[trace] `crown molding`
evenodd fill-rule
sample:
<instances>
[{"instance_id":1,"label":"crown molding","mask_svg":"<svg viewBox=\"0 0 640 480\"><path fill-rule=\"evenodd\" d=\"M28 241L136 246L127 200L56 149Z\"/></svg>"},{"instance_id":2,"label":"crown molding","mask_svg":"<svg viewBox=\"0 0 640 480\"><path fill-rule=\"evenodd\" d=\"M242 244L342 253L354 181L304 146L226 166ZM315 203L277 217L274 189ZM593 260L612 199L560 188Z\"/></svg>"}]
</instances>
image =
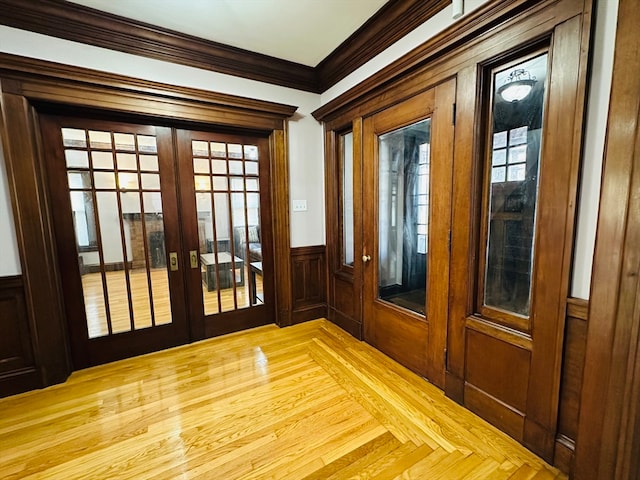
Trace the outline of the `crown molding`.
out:
<instances>
[{"instance_id":1,"label":"crown molding","mask_svg":"<svg viewBox=\"0 0 640 480\"><path fill-rule=\"evenodd\" d=\"M321 90L324 91L331 87L432 17L450 4L452 0L390 0L356 31L316 66L316 73Z\"/></svg>"},{"instance_id":2,"label":"crown molding","mask_svg":"<svg viewBox=\"0 0 640 480\"><path fill-rule=\"evenodd\" d=\"M47 35L127 53L189 66L311 92L320 93L314 68L300 64L195 37L111 14L62 0L0 0L0 24Z\"/></svg>"},{"instance_id":3,"label":"crown molding","mask_svg":"<svg viewBox=\"0 0 640 480\"><path fill-rule=\"evenodd\" d=\"M131 108L136 98L152 99L166 105L165 117L179 116L187 109L193 108L224 110L229 116L236 113L263 118L274 118L280 121L293 115L298 108L295 106L220 93L194 88L171 85L90 69L9 54L0 53L0 91L18 93L36 101L55 101L61 99L54 96L62 82L66 82L67 88L63 97L68 104L99 104L101 108L119 109L123 105L104 103L104 94L117 94L124 98L128 98L126 108ZM21 86L16 87L16 80Z\"/></svg>"},{"instance_id":4,"label":"crown molding","mask_svg":"<svg viewBox=\"0 0 640 480\"><path fill-rule=\"evenodd\" d=\"M361 82L311 113L316 120L325 122L330 120L337 112L362 99L367 95L400 77L414 71L435 58L453 50L460 45L489 31L504 21L535 5L543 4L546 0L490 0L457 22Z\"/></svg>"},{"instance_id":5,"label":"crown molding","mask_svg":"<svg viewBox=\"0 0 640 480\"><path fill-rule=\"evenodd\" d=\"M184 34L62 0L0 0L0 24L59 38L155 59L316 93L321 93L348 75L447 6L452 0L390 0L361 27L331 53L315 68Z\"/></svg>"}]
</instances>

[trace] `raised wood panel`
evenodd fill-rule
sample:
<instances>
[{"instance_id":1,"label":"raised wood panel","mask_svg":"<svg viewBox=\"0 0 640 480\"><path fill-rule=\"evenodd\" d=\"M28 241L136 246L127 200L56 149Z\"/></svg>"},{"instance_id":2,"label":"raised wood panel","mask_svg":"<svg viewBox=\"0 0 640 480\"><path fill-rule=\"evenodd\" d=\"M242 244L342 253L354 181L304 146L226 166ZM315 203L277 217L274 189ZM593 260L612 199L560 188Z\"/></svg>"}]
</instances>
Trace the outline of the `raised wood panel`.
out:
<instances>
[{"instance_id":1,"label":"raised wood panel","mask_svg":"<svg viewBox=\"0 0 640 480\"><path fill-rule=\"evenodd\" d=\"M338 278L334 278L334 289L333 294L334 302L333 307L334 309L351 318L354 318L356 313L357 304L360 298L360 287L354 285L353 281L348 281Z\"/></svg>"},{"instance_id":2,"label":"raised wood panel","mask_svg":"<svg viewBox=\"0 0 640 480\"><path fill-rule=\"evenodd\" d=\"M291 292L292 302L292 324L327 316L326 301L326 271L325 246L311 246L309 247L299 247L291 249L291 256L292 288Z\"/></svg>"},{"instance_id":3,"label":"raised wood panel","mask_svg":"<svg viewBox=\"0 0 640 480\"><path fill-rule=\"evenodd\" d=\"M416 28L450 4L452 0L390 0L372 16L372 17L322 61L316 66L316 72L321 91L327 90L368 61Z\"/></svg>"},{"instance_id":4,"label":"raised wood panel","mask_svg":"<svg viewBox=\"0 0 640 480\"><path fill-rule=\"evenodd\" d=\"M191 36L178 32L129 19L69 2L57 0L36 0L25 2L18 0L0 0L2 12L0 23L13 27L127 53L280 85L312 92L320 92L314 68L297 63Z\"/></svg>"},{"instance_id":5,"label":"raised wood panel","mask_svg":"<svg viewBox=\"0 0 640 480\"><path fill-rule=\"evenodd\" d=\"M0 376L17 369L33 366L34 359L23 288L22 280L20 276L0 277Z\"/></svg>"},{"instance_id":6,"label":"raised wood panel","mask_svg":"<svg viewBox=\"0 0 640 480\"><path fill-rule=\"evenodd\" d=\"M21 276L11 276L9 277L0 277L0 397L14 394L39 387L41 383L40 375L35 365L31 331L30 330L24 294L24 287Z\"/></svg>"},{"instance_id":7,"label":"raised wood panel","mask_svg":"<svg viewBox=\"0 0 640 480\"><path fill-rule=\"evenodd\" d=\"M516 410L525 413L527 406L528 383L531 355L528 350L480 332L468 329L466 346L467 350L466 382Z\"/></svg>"},{"instance_id":8,"label":"raised wood panel","mask_svg":"<svg viewBox=\"0 0 640 480\"><path fill-rule=\"evenodd\" d=\"M577 436L579 407L585 355L588 319L579 316L584 307L588 307L588 301L580 301L576 308L569 308L566 321L560 394L558 425L558 434L563 435L575 441Z\"/></svg>"},{"instance_id":9,"label":"raised wood panel","mask_svg":"<svg viewBox=\"0 0 640 480\"><path fill-rule=\"evenodd\" d=\"M580 399L582 387L588 319L587 315L588 309L588 301L569 297L567 301L567 316L565 326L565 334L560 391L557 435L553 464L565 472L571 473L577 436Z\"/></svg>"}]
</instances>

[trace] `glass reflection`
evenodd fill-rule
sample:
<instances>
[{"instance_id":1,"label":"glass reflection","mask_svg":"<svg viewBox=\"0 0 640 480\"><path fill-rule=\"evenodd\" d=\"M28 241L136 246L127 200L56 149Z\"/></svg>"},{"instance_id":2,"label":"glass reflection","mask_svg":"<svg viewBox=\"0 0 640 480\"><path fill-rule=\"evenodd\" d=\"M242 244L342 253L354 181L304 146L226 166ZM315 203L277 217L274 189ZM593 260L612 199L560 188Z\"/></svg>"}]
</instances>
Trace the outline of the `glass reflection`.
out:
<instances>
[{"instance_id":1,"label":"glass reflection","mask_svg":"<svg viewBox=\"0 0 640 480\"><path fill-rule=\"evenodd\" d=\"M341 193L340 197L342 210L342 264L349 266L353 266L355 249L354 244L354 216L353 181L353 133L351 132L340 136L340 149L341 181Z\"/></svg>"},{"instance_id":2,"label":"glass reflection","mask_svg":"<svg viewBox=\"0 0 640 480\"><path fill-rule=\"evenodd\" d=\"M68 147L65 154L68 171L69 187L79 266L82 281L88 336L93 338L140 329L171 322L170 298L166 260L161 192L145 190L160 190L160 178L158 173L140 173L139 165L149 171L158 171L155 137L139 135L75 129L62 129L63 141ZM100 148L104 151L86 151L87 135L92 148ZM136 148L147 150L152 155L140 155Z\"/></svg>"},{"instance_id":3,"label":"glass reflection","mask_svg":"<svg viewBox=\"0 0 640 480\"><path fill-rule=\"evenodd\" d=\"M192 145L194 168L194 181L196 185L196 200L204 313L210 315L248 307L262 302L262 281L259 198L258 165L258 150L256 146L193 140ZM196 152L200 155L207 155L210 166L195 158Z\"/></svg>"},{"instance_id":4,"label":"glass reflection","mask_svg":"<svg viewBox=\"0 0 640 480\"><path fill-rule=\"evenodd\" d=\"M545 88L545 80L547 73L547 53L510 68L498 68L493 75L493 92L491 146L490 157L488 229L486 241L486 262L484 276L484 305L527 317L530 311L531 276L534 255L535 223ZM516 72L526 72L530 88L524 96L524 89L517 98L512 95L505 95Z\"/></svg>"},{"instance_id":5,"label":"glass reflection","mask_svg":"<svg viewBox=\"0 0 640 480\"><path fill-rule=\"evenodd\" d=\"M410 126L379 136L379 227L378 290L379 298L424 315L426 300L426 281L428 265L427 257L428 245L430 139L431 119L426 119Z\"/></svg>"}]
</instances>

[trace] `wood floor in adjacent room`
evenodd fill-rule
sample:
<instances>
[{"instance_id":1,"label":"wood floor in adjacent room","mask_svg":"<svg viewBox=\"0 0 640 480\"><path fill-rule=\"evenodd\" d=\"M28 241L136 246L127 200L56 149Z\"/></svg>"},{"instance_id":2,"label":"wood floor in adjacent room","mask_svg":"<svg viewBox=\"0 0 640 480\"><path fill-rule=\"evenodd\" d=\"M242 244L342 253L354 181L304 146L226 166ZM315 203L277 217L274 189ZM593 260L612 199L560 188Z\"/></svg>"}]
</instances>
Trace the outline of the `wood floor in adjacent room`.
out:
<instances>
[{"instance_id":1,"label":"wood floor in adjacent room","mask_svg":"<svg viewBox=\"0 0 640 480\"><path fill-rule=\"evenodd\" d=\"M268 326L74 373L65 384L0 400L0 478L99 479L336 479L554 479L567 478L505 435L445 397L442 392L362 342L357 341L327 321L319 320L284 329Z\"/></svg>"}]
</instances>

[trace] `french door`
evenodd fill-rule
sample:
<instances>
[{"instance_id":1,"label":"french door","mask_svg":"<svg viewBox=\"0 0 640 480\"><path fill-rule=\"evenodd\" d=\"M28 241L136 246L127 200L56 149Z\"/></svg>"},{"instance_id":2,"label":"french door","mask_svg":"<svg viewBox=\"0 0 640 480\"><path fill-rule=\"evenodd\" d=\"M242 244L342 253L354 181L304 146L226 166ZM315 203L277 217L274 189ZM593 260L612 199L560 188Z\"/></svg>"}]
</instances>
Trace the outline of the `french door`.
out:
<instances>
[{"instance_id":1,"label":"french door","mask_svg":"<svg viewBox=\"0 0 640 480\"><path fill-rule=\"evenodd\" d=\"M190 268L187 274L189 310L194 321L192 327L194 337L203 338L275 322L274 310L273 267L269 189L269 143L267 138L178 130L177 145L180 164L181 203L184 217L183 230Z\"/></svg>"},{"instance_id":2,"label":"french door","mask_svg":"<svg viewBox=\"0 0 640 480\"><path fill-rule=\"evenodd\" d=\"M57 252L74 368L87 367L274 321L272 274L271 239L270 224L268 196L259 193L269 191L269 153L267 138L220 136L146 125L43 115L41 119L47 181L51 197Z\"/></svg>"},{"instance_id":3,"label":"french door","mask_svg":"<svg viewBox=\"0 0 640 480\"><path fill-rule=\"evenodd\" d=\"M451 80L365 119L363 127L364 149L364 190L362 212L371 212L364 216L363 268L364 288L364 340L442 388L444 383L445 354L448 313L449 263L449 235L451 224L451 200L454 127L452 117L456 81Z\"/></svg>"},{"instance_id":4,"label":"french door","mask_svg":"<svg viewBox=\"0 0 640 480\"><path fill-rule=\"evenodd\" d=\"M178 253L181 248L175 167L171 132L169 128L80 119L44 116L42 120L43 141L45 146L47 175L51 196L58 257L74 367L81 368L185 343L189 340L181 262Z\"/></svg>"}]
</instances>

